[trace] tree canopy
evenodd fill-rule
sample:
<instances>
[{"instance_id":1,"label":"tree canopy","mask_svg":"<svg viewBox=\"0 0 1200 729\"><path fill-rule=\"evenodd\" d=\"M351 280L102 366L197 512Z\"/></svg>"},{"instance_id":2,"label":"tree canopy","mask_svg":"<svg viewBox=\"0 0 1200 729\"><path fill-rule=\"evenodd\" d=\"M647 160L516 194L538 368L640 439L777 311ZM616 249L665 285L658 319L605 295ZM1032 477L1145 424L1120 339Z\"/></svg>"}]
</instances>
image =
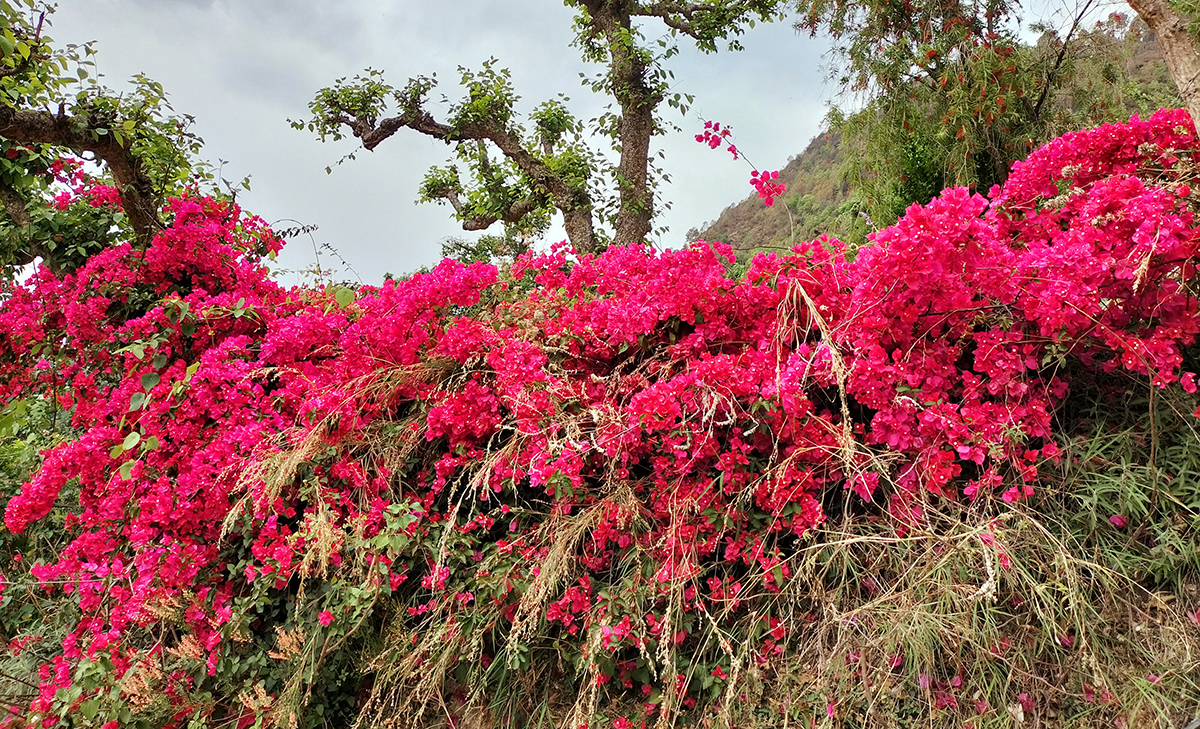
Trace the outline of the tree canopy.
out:
<instances>
[{"instance_id":1,"label":"tree canopy","mask_svg":"<svg viewBox=\"0 0 1200 729\"><path fill-rule=\"evenodd\" d=\"M173 114L162 86L145 76L136 77L129 92L119 94L100 85L90 73L93 50L89 45L56 47L48 34L54 7L34 0L0 0L0 135L3 155L0 159L0 199L7 214L0 224L0 264L10 269L40 257L52 268L73 268L104 247L131 235L144 247L163 226L159 211L169 195L211 178L211 171L195 160L202 141L190 131L191 118ZM47 203L70 187L96 191L70 209ZM111 204L101 203L111 186ZM100 169L80 165L93 161Z\"/></svg>"},{"instance_id":2,"label":"tree canopy","mask_svg":"<svg viewBox=\"0 0 1200 729\"><path fill-rule=\"evenodd\" d=\"M553 211L561 213L569 240L579 251L592 252L609 242L622 245L643 241L650 232L656 211L651 153L651 138L666 129L658 110L663 102L685 111L692 97L671 91L671 73L664 63L677 53L677 38L689 41L704 52L740 48L737 38L749 25L781 18L786 4L780 0L705 0L701 2L652 2L644 0L571 0L568 4L576 8L576 45L586 60L602 65L603 71L587 84L593 92L611 96L616 108L595 120L589 130L609 139L620 156L615 165L586 145L585 126L570 113L563 98L546 101L530 114L528 131L515 117L516 96L507 72L490 61L477 71L463 70L460 81L467 94L447 110L446 121L437 121L426 100L436 81L418 75L399 88L386 84L381 71L371 69L350 80L342 79L319 91L309 107L312 117L293 124L317 133L322 140L354 135L369 151L404 127L452 144L463 170L454 164L430 170L420 191L420 200L450 203L465 230L483 230L500 221L515 236L544 230ZM648 42L646 26L664 25L665 38Z\"/></svg>"},{"instance_id":3,"label":"tree canopy","mask_svg":"<svg viewBox=\"0 0 1200 729\"><path fill-rule=\"evenodd\" d=\"M1164 106L1179 105L1173 93L1154 92L1150 78L1131 78L1125 64L1138 45L1145 26L1117 13L1092 26L1095 2L1080 3L1058 27L1023 13L1016 4L999 1L846 2L817 0L801 4L797 28L811 33L828 32L835 41L833 67L841 88L866 105L847 112L835 106L829 121L841 134L848 178L859 187L859 203L879 225L891 224L911 202L925 203L948 185L971 185L982 191L1004 182L1013 163L1044 142L1073 129L1126 119L1132 112L1147 115ZM1031 30L1038 38L1032 43L1022 40Z\"/></svg>"}]
</instances>

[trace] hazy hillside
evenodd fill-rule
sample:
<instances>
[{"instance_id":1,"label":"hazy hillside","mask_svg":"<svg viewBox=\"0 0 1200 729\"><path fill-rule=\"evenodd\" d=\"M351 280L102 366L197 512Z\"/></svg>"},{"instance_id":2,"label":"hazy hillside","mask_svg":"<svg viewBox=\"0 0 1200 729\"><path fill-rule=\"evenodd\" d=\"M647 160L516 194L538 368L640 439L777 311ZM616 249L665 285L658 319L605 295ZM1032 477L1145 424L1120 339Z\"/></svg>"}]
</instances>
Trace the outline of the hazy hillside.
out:
<instances>
[{"instance_id":1,"label":"hazy hillside","mask_svg":"<svg viewBox=\"0 0 1200 729\"><path fill-rule=\"evenodd\" d=\"M787 186L787 195L771 207L766 207L756 195L750 195L744 200L725 209L717 219L689 237L726 242L741 250L788 244L794 233L795 241L810 239L822 233L842 235L849 231L852 225L864 225L865 221L856 223L857 216L851 201L851 192L841 173L842 157L839 151L840 137L837 133L824 132L813 138L801 154L792 158L780 172L780 178Z\"/></svg>"},{"instance_id":2,"label":"hazy hillside","mask_svg":"<svg viewBox=\"0 0 1200 729\"><path fill-rule=\"evenodd\" d=\"M825 234L851 242L861 242L870 231L895 221L872 221L860 211L864 208L855 198L846 174L846 155L841 148L841 135L826 129L813 138L802 153L790 159L780 171L780 178L787 186L787 194L767 208L754 193L723 210L717 219L690 230L688 238L727 242L739 251L789 245ZM1159 46L1153 35L1141 27L1140 39L1128 53L1124 65L1127 82L1122 84L1126 110L1118 117L1122 120L1135 113L1146 116L1154 110L1179 104ZM1058 103L1068 107L1074 101L1065 93Z\"/></svg>"}]
</instances>

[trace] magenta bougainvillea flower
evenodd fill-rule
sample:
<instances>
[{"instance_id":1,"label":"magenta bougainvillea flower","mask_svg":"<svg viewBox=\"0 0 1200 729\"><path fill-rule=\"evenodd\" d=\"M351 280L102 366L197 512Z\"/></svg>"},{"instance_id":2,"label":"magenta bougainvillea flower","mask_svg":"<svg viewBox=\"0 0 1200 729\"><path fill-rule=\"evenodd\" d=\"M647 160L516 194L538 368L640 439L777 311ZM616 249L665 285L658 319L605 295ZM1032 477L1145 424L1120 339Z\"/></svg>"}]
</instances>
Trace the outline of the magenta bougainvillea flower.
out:
<instances>
[{"instance_id":1,"label":"magenta bougainvillea flower","mask_svg":"<svg viewBox=\"0 0 1200 729\"><path fill-rule=\"evenodd\" d=\"M63 715L101 689L74 685L74 669L100 657L126 669L149 655L130 636L160 629L165 605L180 605L169 632L185 635L209 675L233 675L234 633L263 625L246 596L322 595L279 618L280 626L313 636L316 624L351 631L389 599L415 640L429 626L457 626L468 611L495 610L494 640L469 658L488 666L510 630L526 630L572 649L598 682L653 709L668 688L691 703L726 672L713 662L687 675L634 670L636 658L672 646L686 652L724 611L762 610L751 658L761 664L785 654L788 632L804 629L769 607L792 576L789 549L822 525L828 504L892 513L899 531L921 522L929 499L1018 501L1038 495L1038 467L1061 456L1055 415L1072 388L1071 370L1054 364L1068 354L1088 372L1127 372L1194 393L1182 353L1200 331L1194 287L1199 240L1188 188L1171 177L1180 150L1196 149L1195 131L1185 111L1161 111L1152 118L1065 135L1016 165L1006 184L984 196L958 187L907 213L856 253L826 237L753 259L745 276L729 276L734 251L718 242L697 242L677 251L633 245L581 256L562 247L521 257L504 276L493 265L446 260L427 273L358 290L285 288L273 282L258 258L281 244L264 224L227 202L191 197L170 201L167 226L144 251L117 245L63 276L42 268L26 282L0 285L0 404L43 397L69 411L73 436L45 451L43 464L4 509L5 526L18 535L61 506L69 539L55 559L31 566L29 575L77 604L80 619L43 667L37 696L21 716ZM162 679L179 683L165 698L185 717L205 669ZM531 607L521 598L563 562L576 570ZM550 541L555 524L586 524L568 541ZM979 545L1010 566L1003 545L989 532ZM616 585L635 579L638 601L614 600ZM758 173L765 199L779 195L776 173ZM700 141L718 146L729 136L714 125ZM98 189L88 199L107 206L116 199Z\"/></svg>"}]
</instances>

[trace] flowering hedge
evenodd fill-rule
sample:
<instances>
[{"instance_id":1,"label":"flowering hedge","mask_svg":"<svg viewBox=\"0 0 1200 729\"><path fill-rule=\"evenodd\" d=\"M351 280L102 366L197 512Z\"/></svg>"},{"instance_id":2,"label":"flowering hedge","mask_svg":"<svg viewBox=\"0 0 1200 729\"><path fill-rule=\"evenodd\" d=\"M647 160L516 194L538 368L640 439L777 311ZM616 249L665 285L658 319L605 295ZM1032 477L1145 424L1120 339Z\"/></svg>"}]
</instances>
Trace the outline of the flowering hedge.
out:
<instances>
[{"instance_id":1,"label":"flowering hedge","mask_svg":"<svg viewBox=\"0 0 1200 729\"><path fill-rule=\"evenodd\" d=\"M746 671L768 670L803 623L771 607L793 574L789 553L817 535L828 512L890 512L900 533L921 522L930 501L1015 502L1037 493L1039 466L1060 457L1056 420L1076 372L1126 372L1195 393L1184 355L1197 334L1194 126L1183 111L1161 111L1152 118L1066 135L1034 153L986 197L956 188L908 214L856 253L824 237L781 255L759 255L743 276L731 276L732 250L716 242L666 252L632 246L579 257L562 248L520 258L510 271L446 260L430 272L374 288L284 289L272 281L256 257L280 244L262 224L227 203L185 197L170 203L171 224L145 252L117 245L60 278L44 269L0 298L0 404L52 400L71 413L74 436L46 451L41 467L7 504L4 524L16 534L62 507L71 541L54 559L21 568L8 581L37 580L79 617L42 667L37 694L0 726L113 726L156 715L162 724L371 721L455 696L467 704L552 663L578 694L574 724L616 715L616 727L700 703L727 706ZM79 503L59 499L69 484Z\"/></svg>"}]
</instances>

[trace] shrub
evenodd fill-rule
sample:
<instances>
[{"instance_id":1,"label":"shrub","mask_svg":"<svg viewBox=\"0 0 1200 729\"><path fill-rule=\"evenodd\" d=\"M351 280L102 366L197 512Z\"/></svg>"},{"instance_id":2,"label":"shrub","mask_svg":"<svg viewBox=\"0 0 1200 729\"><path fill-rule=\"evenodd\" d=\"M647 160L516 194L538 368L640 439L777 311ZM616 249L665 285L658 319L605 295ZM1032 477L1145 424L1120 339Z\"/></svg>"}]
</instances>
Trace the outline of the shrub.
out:
<instances>
[{"instance_id":1,"label":"shrub","mask_svg":"<svg viewBox=\"0 0 1200 729\"><path fill-rule=\"evenodd\" d=\"M1196 296L1195 131L1184 111L1068 135L1033 153L990 198L953 188L880 233L851 259L839 241L819 238L784 256L760 255L743 277L726 276L733 251L716 242L661 253L636 245L578 257L565 249L520 257L510 270L446 260L428 273L363 289L283 289L270 281L253 254L277 245L268 230L229 204L191 198L172 202L173 224L143 253L114 247L61 279L45 271L7 290L0 311L0 398L60 404L72 412L71 432L6 506L6 526L19 535L60 506L71 541L46 562L9 568L13 582L36 580L79 614L7 725L213 724L304 726L435 722L465 715L499 724L628 725L685 719L862 726L985 723L1032 715L1082 725L1111 720L1164 722L1198 693L1193 594L1197 498L1179 464L1194 462ZM1152 442L1135 483L1114 482L1114 460L1147 433ZM1145 396L1148 421L1102 418L1122 397ZM1116 510L1126 523L1078 516L1080 505ZM1123 639L1114 631L1129 619L1150 626Z\"/></svg>"}]
</instances>

